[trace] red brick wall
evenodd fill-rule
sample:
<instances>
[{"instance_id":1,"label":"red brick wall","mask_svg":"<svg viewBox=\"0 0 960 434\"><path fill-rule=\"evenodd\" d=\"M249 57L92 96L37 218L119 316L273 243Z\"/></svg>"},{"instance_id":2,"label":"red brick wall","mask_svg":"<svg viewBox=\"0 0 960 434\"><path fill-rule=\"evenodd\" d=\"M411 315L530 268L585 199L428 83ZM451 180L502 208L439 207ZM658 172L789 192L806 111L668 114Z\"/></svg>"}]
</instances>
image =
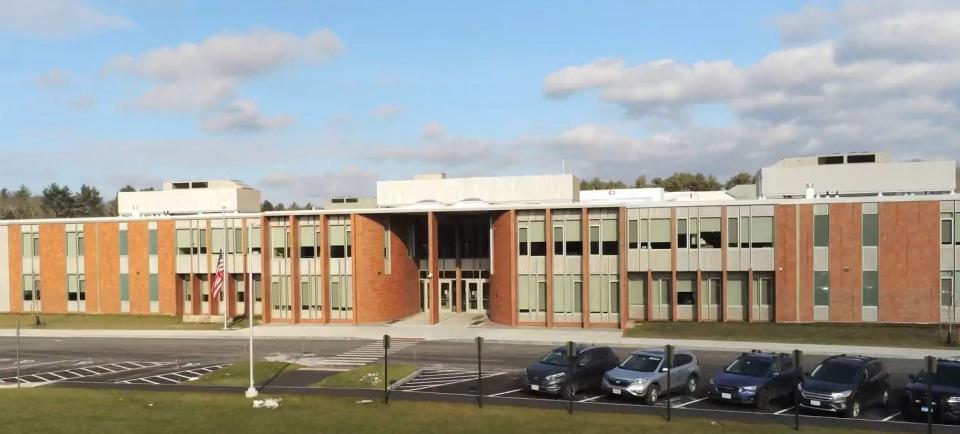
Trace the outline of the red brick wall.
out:
<instances>
[{"instance_id":1,"label":"red brick wall","mask_svg":"<svg viewBox=\"0 0 960 434\"><path fill-rule=\"evenodd\" d=\"M182 301L183 297L177 287L175 259L175 221L157 221L157 247L159 303L160 313L171 315L182 314Z\"/></svg>"},{"instance_id":2,"label":"red brick wall","mask_svg":"<svg viewBox=\"0 0 960 434\"><path fill-rule=\"evenodd\" d=\"M861 208L860 203L849 203L845 204L831 204L829 210L830 237L829 246L830 320L838 322L860 321L861 316L862 282Z\"/></svg>"},{"instance_id":3,"label":"red brick wall","mask_svg":"<svg viewBox=\"0 0 960 434\"><path fill-rule=\"evenodd\" d=\"M119 262L118 245L119 227L117 223L99 223L96 228L99 241L99 251L94 250L94 255L85 258L85 262L89 268L91 261L96 268L97 257L99 260L99 279L92 282L87 278L87 293L96 292L95 300L99 297L99 313L107 313L111 314L120 312L119 287ZM85 247L89 241L85 239Z\"/></svg>"},{"instance_id":4,"label":"red brick wall","mask_svg":"<svg viewBox=\"0 0 960 434\"><path fill-rule=\"evenodd\" d=\"M356 215L353 231L357 241L353 246L356 275L354 277L357 299L356 315L359 323L380 322L402 318L419 312L419 275L416 262L407 256L407 249L401 237L406 231L410 221L400 216L390 216L391 235L390 239L391 267L391 274L384 274L384 255L383 251L384 223L386 216Z\"/></svg>"},{"instance_id":5,"label":"red brick wall","mask_svg":"<svg viewBox=\"0 0 960 434\"><path fill-rule=\"evenodd\" d=\"M776 282L775 287L776 292L775 299L775 321L779 322L792 321L797 321L797 290L796 286L797 260L796 213L797 207L793 205L777 205L775 209L775 267L777 271L775 275Z\"/></svg>"},{"instance_id":6,"label":"red brick wall","mask_svg":"<svg viewBox=\"0 0 960 434\"><path fill-rule=\"evenodd\" d=\"M880 203L878 211L880 234L878 251L879 285L879 320L885 322L936 322L939 318L939 202L896 202Z\"/></svg>"},{"instance_id":7,"label":"red brick wall","mask_svg":"<svg viewBox=\"0 0 960 434\"><path fill-rule=\"evenodd\" d=\"M51 313L61 313L66 312L66 276L65 243L65 224L39 224L40 241L39 245L40 267L41 311Z\"/></svg>"},{"instance_id":8,"label":"red brick wall","mask_svg":"<svg viewBox=\"0 0 960 434\"><path fill-rule=\"evenodd\" d=\"M492 322L508 325L513 325L516 321L515 297L514 284L516 280L516 275L513 268L516 262L514 237L515 227L515 211L505 211L494 216L493 231L493 271L490 276L489 317Z\"/></svg>"},{"instance_id":9,"label":"red brick wall","mask_svg":"<svg viewBox=\"0 0 960 434\"><path fill-rule=\"evenodd\" d=\"M147 222L128 222L127 227L128 246L127 253L128 260L129 296L130 314L149 314L149 235Z\"/></svg>"}]
</instances>

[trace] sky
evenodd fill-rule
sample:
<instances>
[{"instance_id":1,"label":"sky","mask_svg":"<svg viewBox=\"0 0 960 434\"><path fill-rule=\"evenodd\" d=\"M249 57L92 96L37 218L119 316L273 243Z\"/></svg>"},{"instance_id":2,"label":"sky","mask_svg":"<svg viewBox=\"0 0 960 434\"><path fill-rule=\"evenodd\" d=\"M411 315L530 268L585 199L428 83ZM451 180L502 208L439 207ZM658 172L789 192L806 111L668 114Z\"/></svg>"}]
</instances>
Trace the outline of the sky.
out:
<instances>
[{"instance_id":1,"label":"sky","mask_svg":"<svg viewBox=\"0 0 960 434\"><path fill-rule=\"evenodd\" d=\"M703 171L724 178L741 171L753 172L785 156L865 150L890 152L896 159L957 159L960 139L960 2L935 0L815 1L534 1L512 2L391 1L47 0L0 0L0 155L0 186L15 189L22 183L37 191L51 182L96 185L107 198L123 185L159 187L164 179L238 179L257 187L270 201L319 203L333 195L371 195L378 179L406 179L418 173L443 172L453 177L561 173L632 181L636 176L666 176L676 171Z\"/></svg>"}]
</instances>

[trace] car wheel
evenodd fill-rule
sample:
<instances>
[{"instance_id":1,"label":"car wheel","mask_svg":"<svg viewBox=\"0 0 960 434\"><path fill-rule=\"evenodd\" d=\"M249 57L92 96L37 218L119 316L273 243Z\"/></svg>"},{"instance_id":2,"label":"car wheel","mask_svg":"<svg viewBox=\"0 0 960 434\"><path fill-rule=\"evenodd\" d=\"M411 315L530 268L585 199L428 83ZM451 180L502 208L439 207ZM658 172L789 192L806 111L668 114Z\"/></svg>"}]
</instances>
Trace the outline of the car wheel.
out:
<instances>
[{"instance_id":1,"label":"car wheel","mask_svg":"<svg viewBox=\"0 0 960 434\"><path fill-rule=\"evenodd\" d=\"M850 406L846 413L844 415L845 417L854 418L858 418L861 413L861 404L859 399L855 399L851 401Z\"/></svg>"},{"instance_id":2,"label":"car wheel","mask_svg":"<svg viewBox=\"0 0 960 434\"><path fill-rule=\"evenodd\" d=\"M659 397L659 387L656 385L651 385L645 397L645 403L651 406L655 404Z\"/></svg>"},{"instance_id":3,"label":"car wheel","mask_svg":"<svg viewBox=\"0 0 960 434\"><path fill-rule=\"evenodd\" d=\"M756 405L758 409L764 410L768 408L771 400L770 393L768 389L764 388L758 391L756 397Z\"/></svg>"},{"instance_id":4,"label":"car wheel","mask_svg":"<svg viewBox=\"0 0 960 434\"><path fill-rule=\"evenodd\" d=\"M695 375L690 375L687 380L686 387L686 392L691 395L695 393L697 389L698 383L698 377Z\"/></svg>"},{"instance_id":5,"label":"car wheel","mask_svg":"<svg viewBox=\"0 0 960 434\"><path fill-rule=\"evenodd\" d=\"M577 390L575 383L570 382L565 385L562 390L561 396L565 399L570 399L576 396Z\"/></svg>"}]
</instances>

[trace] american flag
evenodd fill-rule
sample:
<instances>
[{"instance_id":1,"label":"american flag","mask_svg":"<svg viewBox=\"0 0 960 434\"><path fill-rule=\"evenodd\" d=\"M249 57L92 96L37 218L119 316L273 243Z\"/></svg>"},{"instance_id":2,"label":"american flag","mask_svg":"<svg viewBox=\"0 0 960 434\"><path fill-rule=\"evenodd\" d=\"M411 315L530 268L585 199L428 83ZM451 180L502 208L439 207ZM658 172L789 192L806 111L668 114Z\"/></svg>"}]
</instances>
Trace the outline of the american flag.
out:
<instances>
[{"instance_id":1,"label":"american flag","mask_svg":"<svg viewBox=\"0 0 960 434\"><path fill-rule=\"evenodd\" d=\"M223 251L221 250L219 254L217 263L216 270L213 282L213 294L212 294L214 298L219 298L224 286L224 271L225 273L224 264Z\"/></svg>"}]
</instances>

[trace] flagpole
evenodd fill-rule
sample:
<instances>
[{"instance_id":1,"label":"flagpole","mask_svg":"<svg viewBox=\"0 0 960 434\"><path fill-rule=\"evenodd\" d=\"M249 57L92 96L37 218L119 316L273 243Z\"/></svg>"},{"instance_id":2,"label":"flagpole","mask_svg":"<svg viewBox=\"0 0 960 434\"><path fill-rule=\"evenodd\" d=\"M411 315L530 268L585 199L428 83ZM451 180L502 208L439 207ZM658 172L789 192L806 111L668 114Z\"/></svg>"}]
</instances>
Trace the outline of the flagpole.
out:
<instances>
[{"instance_id":1,"label":"flagpole","mask_svg":"<svg viewBox=\"0 0 960 434\"><path fill-rule=\"evenodd\" d=\"M228 314L227 297L226 295L228 286L227 281L229 275L227 271L226 242L228 233L227 230L227 221L225 215L226 211L224 206L222 209L223 222L221 250L221 255L223 259L223 264L224 268L223 279L221 282L221 292L220 296L221 302L221 308L223 312L224 320L223 330L227 330L228 328L227 318Z\"/></svg>"},{"instance_id":2,"label":"flagpole","mask_svg":"<svg viewBox=\"0 0 960 434\"><path fill-rule=\"evenodd\" d=\"M250 237L252 233L253 224L252 220L247 232L248 257L247 267L249 271L248 285L245 300L247 303L247 310L249 337L249 387L245 393L246 397L252 399L258 395L254 382L254 367L253 344L253 334L255 302L256 296L254 286L252 260L252 240Z\"/></svg>"}]
</instances>

